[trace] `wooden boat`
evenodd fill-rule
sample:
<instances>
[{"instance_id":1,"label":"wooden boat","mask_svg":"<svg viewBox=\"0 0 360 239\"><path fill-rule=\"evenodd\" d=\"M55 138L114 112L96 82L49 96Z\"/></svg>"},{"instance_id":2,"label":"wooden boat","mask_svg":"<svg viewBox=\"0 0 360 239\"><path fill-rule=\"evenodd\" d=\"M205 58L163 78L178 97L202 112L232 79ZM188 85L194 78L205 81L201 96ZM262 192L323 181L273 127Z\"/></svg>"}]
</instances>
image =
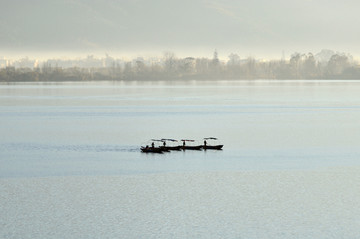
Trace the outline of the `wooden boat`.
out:
<instances>
[{"instance_id":1,"label":"wooden boat","mask_svg":"<svg viewBox=\"0 0 360 239\"><path fill-rule=\"evenodd\" d=\"M197 146L190 145L186 145L186 142L195 142L195 140L194 140L193 140L184 139L180 141L183 141L183 146L182 144L181 149L186 150L200 150L202 149L202 145L195 145Z\"/></svg>"},{"instance_id":2,"label":"wooden boat","mask_svg":"<svg viewBox=\"0 0 360 239\"><path fill-rule=\"evenodd\" d=\"M207 146L203 145L202 148L205 150L211 149L214 150L222 150L223 145L205 145Z\"/></svg>"},{"instance_id":3,"label":"wooden boat","mask_svg":"<svg viewBox=\"0 0 360 239\"><path fill-rule=\"evenodd\" d=\"M156 147L141 147L141 151L144 153L157 153L161 154L165 151L161 149L162 148Z\"/></svg>"},{"instance_id":4,"label":"wooden boat","mask_svg":"<svg viewBox=\"0 0 360 239\"><path fill-rule=\"evenodd\" d=\"M160 148L164 150L171 151L180 151L182 148L182 146L161 146Z\"/></svg>"},{"instance_id":5,"label":"wooden boat","mask_svg":"<svg viewBox=\"0 0 360 239\"><path fill-rule=\"evenodd\" d=\"M163 142L163 146L161 146L159 147L165 150L173 151L177 151L181 150L181 146L177 145L173 145L175 143L173 142L178 142L177 140L173 139L161 139L161 142ZM167 142L171 142L169 143L172 144L172 145L167 145Z\"/></svg>"},{"instance_id":6,"label":"wooden boat","mask_svg":"<svg viewBox=\"0 0 360 239\"><path fill-rule=\"evenodd\" d=\"M201 150L203 146L201 145L197 145L199 146L182 146L180 147L184 150Z\"/></svg>"},{"instance_id":7,"label":"wooden boat","mask_svg":"<svg viewBox=\"0 0 360 239\"><path fill-rule=\"evenodd\" d=\"M171 140L169 139L160 139L162 140L155 139L151 139L151 147L147 146L146 147L142 146L141 149L142 152L147 153L157 153L170 152L170 150L180 150L180 146L166 146L166 140ZM177 140L173 140L171 141L175 141ZM157 145L159 146L156 146Z\"/></svg>"},{"instance_id":8,"label":"wooden boat","mask_svg":"<svg viewBox=\"0 0 360 239\"><path fill-rule=\"evenodd\" d=\"M212 140L214 141L218 139L214 137L207 137L209 138L204 138L204 145L201 147L205 150L222 150L223 145L209 145L207 144L207 140Z\"/></svg>"}]
</instances>

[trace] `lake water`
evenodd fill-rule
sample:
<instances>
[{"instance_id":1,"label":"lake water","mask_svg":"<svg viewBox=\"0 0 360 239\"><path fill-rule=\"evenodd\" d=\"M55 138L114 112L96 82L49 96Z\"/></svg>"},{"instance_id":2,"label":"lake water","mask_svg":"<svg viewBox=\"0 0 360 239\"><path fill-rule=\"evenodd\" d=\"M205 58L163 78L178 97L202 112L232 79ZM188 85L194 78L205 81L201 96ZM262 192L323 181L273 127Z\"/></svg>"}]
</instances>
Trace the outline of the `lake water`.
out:
<instances>
[{"instance_id":1,"label":"lake water","mask_svg":"<svg viewBox=\"0 0 360 239\"><path fill-rule=\"evenodd\" d=\"M360 125L358 121L360 117L360 81L315 81L305 80L291 81L257 80L253 81L123 82L45 83L20 83L0 85L0 177L83 175L110 175L164 172L257 170L310 169L338 166L359 166L360 146ZM150 139L168 138L201 140L209 136L218 137L225 146L223 151L173 152L161 155L140 154L140 145L148 144Z\"/></svg>"},{"instance_id":2,"label":"lake water","mask_svg":"<svg viewBox=\"0 0 360 239\"><path fill-rule=\"evenodd\" d=\"M360 212L360 172L360 135L360 81L256 81L125 82L41 83L0 84L0 238L165 238L272 238L276 239L303 238L357 238L360 229L358 219ZM153 138L197 139L201 142L203 137L219 137L224 146L223 151L181 151L157 155L140 153L140 146L148 143Z\"/></svg>"}]
</instances>

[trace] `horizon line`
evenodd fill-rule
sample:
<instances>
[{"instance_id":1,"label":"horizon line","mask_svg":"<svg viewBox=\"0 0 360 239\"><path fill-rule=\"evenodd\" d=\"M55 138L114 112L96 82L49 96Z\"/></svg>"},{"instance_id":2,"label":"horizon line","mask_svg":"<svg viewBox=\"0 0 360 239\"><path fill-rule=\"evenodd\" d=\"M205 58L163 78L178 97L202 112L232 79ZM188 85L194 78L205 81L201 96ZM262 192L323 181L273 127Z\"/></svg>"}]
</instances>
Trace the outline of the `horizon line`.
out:
<instances>
[{"instance_id":1,"label":"horizon line","mask_svg":"<svg viewBox=\"0 0 360 239\"><path fill-rule=\"evenodd\" d=\"M51 60L76 60L85 59L89 57L93 57L95 59L103 59L107 57L115 58L115 60L130 61L134 60L138 58L149 59L155 58L158 59L162 59L166 53L173 53L176 58L185 58L189 57L198 58L212 58L215 51L218 53L222 53L225 52L214 48L214 50L206 54L186 54L180 51L168 50L159 51L158 53L143 51L143 53L135 52L129 54L129 52L123 54L117 51L113 51L91 52L73 53L69 53L65 51L63 53L54 51L40 54L31 52L17 53L0 53L0 60L18 61L22 59L37 60L41 62ZM344 54L350 56L355 60L360 60L360 55L354 55L350 52L345 52L324 48L319 51L314 52L312 51L291 51L290 54L283 51L279 54L263 54L263 56L256 54L251 53L245 54L240 54L236 51L229 51L227 50L225 54L218 54L218 59L224 61L228 60L230 54L234 54L238 55L241 59L245 59L252 58L258 60L268 61L275 60L283 60L290 59L292 55L297 53L306 55L310 53L315 56L323 51L331 51L335 54Z\"/></svg>"}]
</instances>

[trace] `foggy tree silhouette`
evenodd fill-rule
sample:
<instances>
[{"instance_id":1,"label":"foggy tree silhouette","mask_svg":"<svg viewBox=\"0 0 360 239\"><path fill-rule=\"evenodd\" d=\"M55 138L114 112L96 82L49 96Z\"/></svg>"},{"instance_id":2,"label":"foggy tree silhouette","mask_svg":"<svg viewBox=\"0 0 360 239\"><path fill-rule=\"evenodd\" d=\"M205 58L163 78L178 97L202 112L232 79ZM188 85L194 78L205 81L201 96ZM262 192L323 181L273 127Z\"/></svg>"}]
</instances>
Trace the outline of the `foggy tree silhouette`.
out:
<instances>
[{"instance_id":1,"label":"foggy tree silhouette","mask_svg":"<svg viewBox=\"0 0 360 239\"><path fill-rule=\"evenodd\" d=\"M104 58L100 59L90 56L84 59L68 60L51 59L44 62L38 68L38 62L28 58L20 59L17 67L9 66L0 69L0 81L4 82L29 81L64 81L119 80L131 81L134 80L153 80L220 79L331 79L360 79L360 68L357 62L353 60L352 55L341 53L335 53L329 50L323 50L319 53L315 55L311 53L305 54L297 52L291 55L289 61L284 59L264 61L258 60L253 57L249 57L241 59L239 55L235 53L230 54L227 61L220 61L217 50L215 50L211 59L205 58L197 58L191 57L179 58L172 52L165 52L162 58L150 61L140 57L130 61L123 61L113 58L108 55ZM30 68L25 64L29 62L36 62L36 67Z\"/></svg>"}]
</instances>

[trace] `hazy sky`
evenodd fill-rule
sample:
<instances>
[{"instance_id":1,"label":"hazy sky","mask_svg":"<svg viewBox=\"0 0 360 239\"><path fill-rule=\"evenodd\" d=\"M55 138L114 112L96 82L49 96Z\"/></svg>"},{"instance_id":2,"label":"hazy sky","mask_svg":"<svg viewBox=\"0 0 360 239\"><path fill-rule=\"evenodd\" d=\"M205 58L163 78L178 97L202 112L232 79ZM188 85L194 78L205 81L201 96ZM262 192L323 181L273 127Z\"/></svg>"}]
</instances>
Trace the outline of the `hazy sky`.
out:
<instances>
[{"instance_id":1,"label":"hazy sky","mask_svg":"<svg viewBox=\"0 0 360 239\"><path fill-rule=\"evenodd\" d=\"M231 52L237 53L242 56L251 55L258 57L280 57L283 50L287 56L295 51L316 53L324 48L351 53L356 56L360 56L360 26L359 1L353 0L210 0L48 0L0 0L0 55L14 54L23 55L56 54L60 56L82 54L102 54L106 52L112 55L137 55L156 54L161 55L163 51L172 51L181 56L211 56L214 49L218 50L220 56L225 57Z\"/></svg>"}]
</instances>

